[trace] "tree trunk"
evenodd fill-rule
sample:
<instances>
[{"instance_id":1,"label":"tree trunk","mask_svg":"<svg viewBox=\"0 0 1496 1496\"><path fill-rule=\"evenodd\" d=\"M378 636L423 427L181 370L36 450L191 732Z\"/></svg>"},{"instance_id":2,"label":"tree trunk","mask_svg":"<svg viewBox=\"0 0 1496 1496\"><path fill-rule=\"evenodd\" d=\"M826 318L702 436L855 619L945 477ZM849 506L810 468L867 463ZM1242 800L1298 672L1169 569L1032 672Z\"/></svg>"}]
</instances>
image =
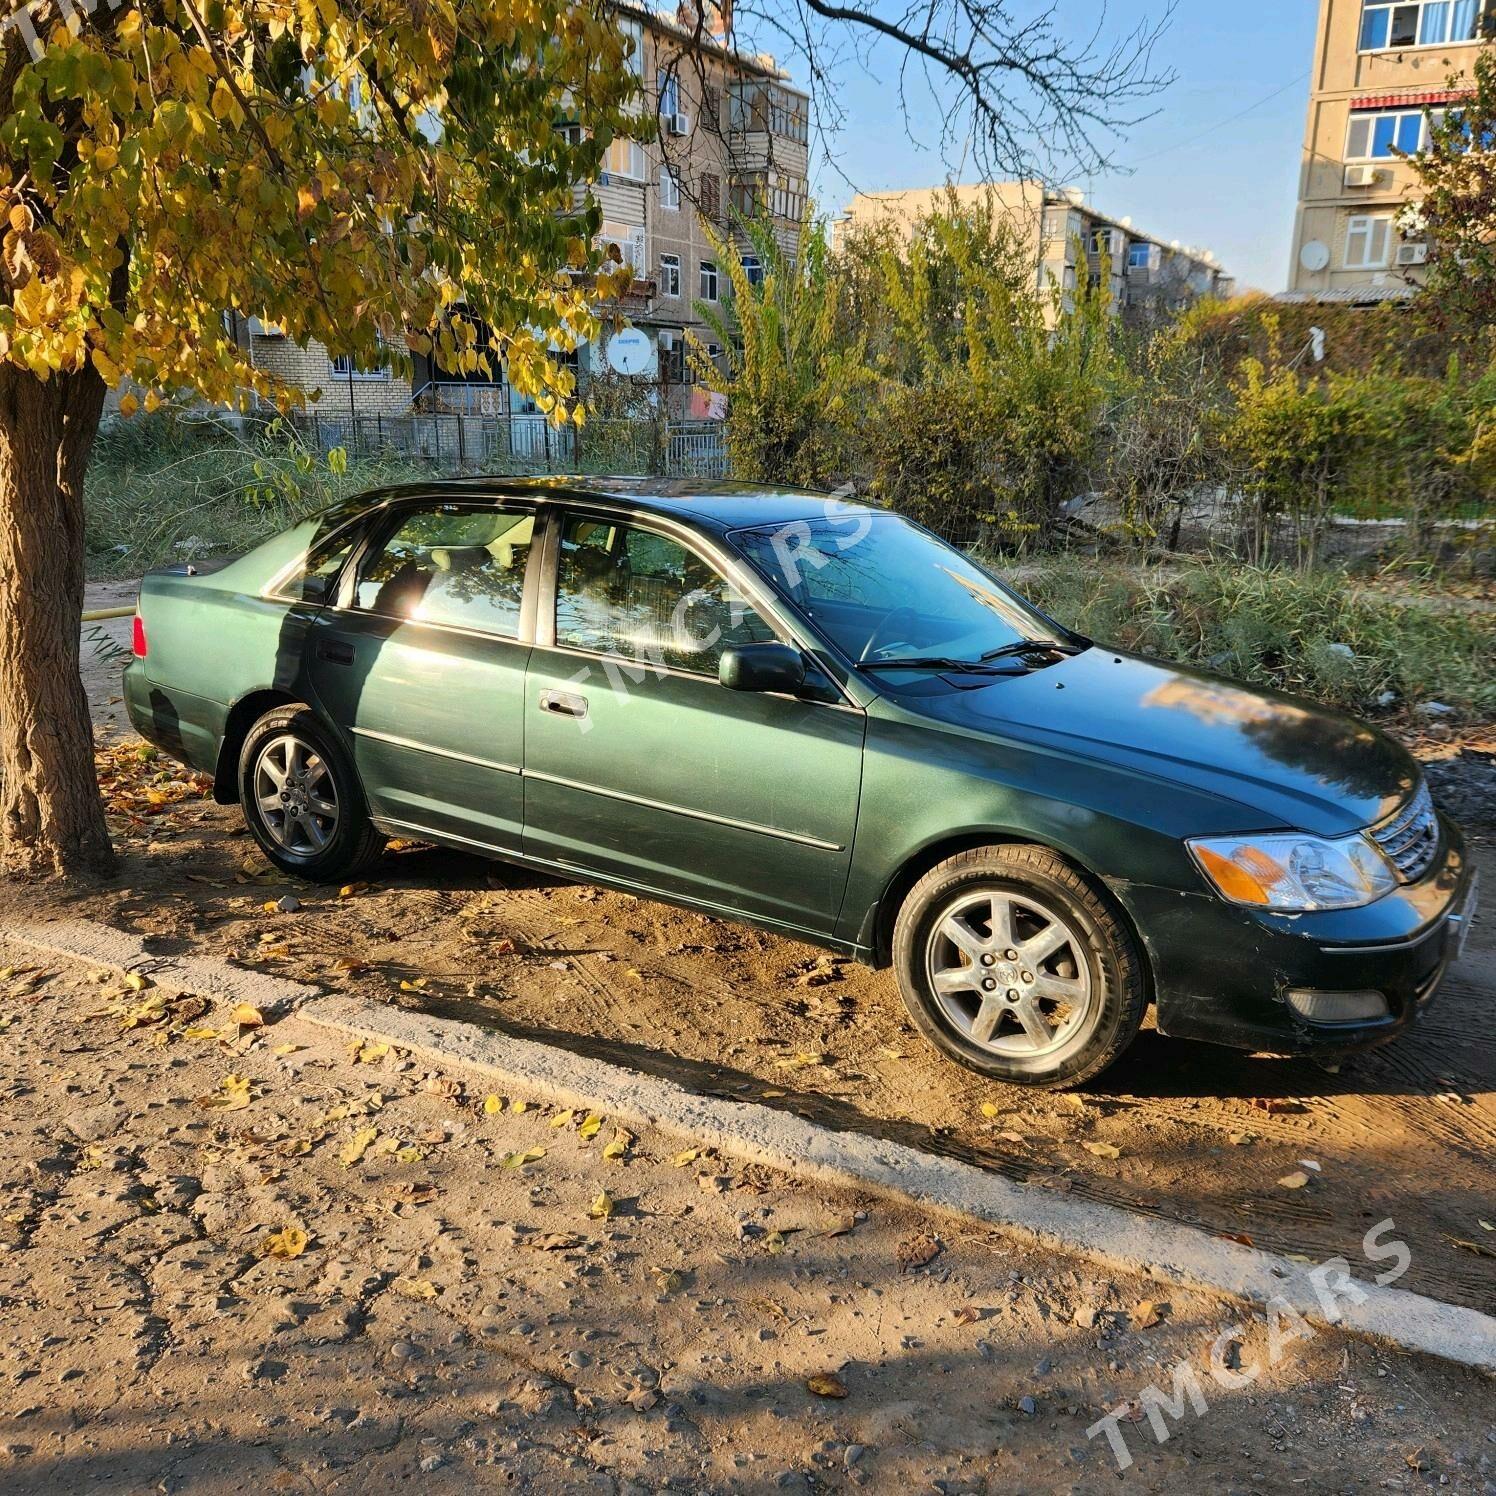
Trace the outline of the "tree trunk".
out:
<instances>
[{"instance_id":1,"label":"tree trunk","mask_svg":"<svg viewBox=\"0 0 1496 1496\"><path fill-rule=\"evenodd\" d=\"M104 384L92 368L42 381L17 366L0 366L0 871L29 876L94 874L109 871L113 858L95 773L91 724L80 674L80 620L84 591L83 477L102 411Z\"/></svg>"}]
</instances>

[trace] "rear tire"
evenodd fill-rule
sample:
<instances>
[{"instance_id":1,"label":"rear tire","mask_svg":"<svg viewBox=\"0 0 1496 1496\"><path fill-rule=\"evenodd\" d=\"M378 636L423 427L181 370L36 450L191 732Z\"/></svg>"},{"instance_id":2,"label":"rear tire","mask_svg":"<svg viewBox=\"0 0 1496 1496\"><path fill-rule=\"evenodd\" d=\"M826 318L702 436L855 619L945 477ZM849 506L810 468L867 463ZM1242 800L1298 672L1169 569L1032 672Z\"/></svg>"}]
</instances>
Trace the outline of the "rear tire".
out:
<instances>
[{"instance_id":1,"label":"rear tire","mask_svg":"<svg viewBox=\"0 0 1496 1496\"><path fill-rule=\"evenodd\" d=\"M306 706L290 705L272 709L254 722L241 747L238 772L239 798L249 829L267 858L282 871L315 882L339 882L368 869L382 854L386 838L373 827L355 770L332 735Z\"/></svg>"},{"instance_id":2,"label":"rear tire","mask_svg":"<svg viewBox=\"0 0 1496 1496\"><path fill-rule=\"evenodd\" d=\"M909 890L894 927L893 961L902 997L917 1027L944 1055L975 1071L1006 1082L1051 1089L1078 1085L1100 1073L1132 1043L1147 1005L1142 961L1132 934L1121 918L1074 866L1048 849L1033 845L999 845L959 853L932 868Z\"/></svg>"}]
</instances>

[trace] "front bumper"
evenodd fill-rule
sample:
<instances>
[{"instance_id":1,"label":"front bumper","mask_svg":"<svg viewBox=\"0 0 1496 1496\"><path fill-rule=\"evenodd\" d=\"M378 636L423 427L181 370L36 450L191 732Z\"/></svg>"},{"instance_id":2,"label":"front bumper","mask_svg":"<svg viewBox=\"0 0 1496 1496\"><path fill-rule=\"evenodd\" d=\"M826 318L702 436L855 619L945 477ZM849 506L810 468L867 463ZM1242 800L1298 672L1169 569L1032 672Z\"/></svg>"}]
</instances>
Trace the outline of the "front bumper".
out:
<instances>
[{"instance_id":1,"label":"front bumper","mask_svg":"<svg viewBox=\"0 0 1496 1496\"><path fill-rule=\"evenodd\" d=\"M1428 874L1362 909L1295 915L1260 913L1233 906L1207 892L1187 893L1118 882L1112 888L1131 913L1148 953L1154 977L1157 1025L1166 1034L1272 1053L1346 1052L1382 1043L1410 1024L1432 1001L1469 923L1473 873L1459 829L1441 816L1441 849ZM1385 996L1386 1014L1375 1019L1333 1024L1310 1022L1289 1004L1290 992L1375 992Z\"/></svg>"}]
</instances>

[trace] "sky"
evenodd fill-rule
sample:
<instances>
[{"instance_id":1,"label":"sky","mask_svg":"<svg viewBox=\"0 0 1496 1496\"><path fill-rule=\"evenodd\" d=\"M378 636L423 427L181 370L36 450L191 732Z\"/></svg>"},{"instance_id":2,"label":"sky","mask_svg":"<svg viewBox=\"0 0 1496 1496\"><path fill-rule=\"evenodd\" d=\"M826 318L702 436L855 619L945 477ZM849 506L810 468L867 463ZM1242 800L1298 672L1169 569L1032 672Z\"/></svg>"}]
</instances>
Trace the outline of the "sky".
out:
<instances>
[{"instance_id":1,"label":"sky","mask_svg":"<svg viewBox=\"0 0 1496 1496\"><path fill-rule=\"evenodd\" d=\"M1283 290L1287 280L1317 12L1317 0L1262 0L1241 7L1214 0L1180 0L1155 55L1155 65L1178 75L1173 83L1143 107L1153 116L1109 143L1106 153L1120 168L1089 179L1072 175L1066 184L1084 188L1094 207L1118 219L1130 215L1139 231L1212 250L1242 289ZM812 186L820 209L834 215L856 190L873 191L938 184L951 175L928 120L936 105L928 98L917 100L919 117L907 124L885 72L893 57L880 49L874 60L885 65L884 77L871 77L854 63L843 63L836 76L847 120L834 144L838 162L816 161ZM1164 13L1162 0L1110 0L1103 26L1114 35ZM1092 23L1100 7L1088 0L1065 0L1058 8L1062 26L1079 29ZM1026 0L1016 0L1015 14L1022 14Z\"/></svg>"}]
</instances>

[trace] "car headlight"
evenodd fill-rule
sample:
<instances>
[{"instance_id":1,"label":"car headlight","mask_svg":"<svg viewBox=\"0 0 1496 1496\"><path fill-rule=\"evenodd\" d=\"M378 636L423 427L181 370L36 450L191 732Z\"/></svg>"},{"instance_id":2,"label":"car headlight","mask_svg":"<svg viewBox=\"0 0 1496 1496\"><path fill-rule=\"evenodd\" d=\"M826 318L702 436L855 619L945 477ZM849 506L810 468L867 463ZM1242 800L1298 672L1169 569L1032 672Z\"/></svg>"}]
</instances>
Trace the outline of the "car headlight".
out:
<instances>
[{"instance_id":1,"label":"car headlight","mask_svg":"<svg viewBox=\"0 0 1496 1496\"><path fill-rule=\"evenodd\" d=\"M1187 842L1194 859L1209 882L1228 902L1284 912L1302 912L1360 907L1372 903L1396 887L1396 875L1375 845L1362 833L1333 840L1294 832L1194 839Z\"/></svg>"}]
</instances>

